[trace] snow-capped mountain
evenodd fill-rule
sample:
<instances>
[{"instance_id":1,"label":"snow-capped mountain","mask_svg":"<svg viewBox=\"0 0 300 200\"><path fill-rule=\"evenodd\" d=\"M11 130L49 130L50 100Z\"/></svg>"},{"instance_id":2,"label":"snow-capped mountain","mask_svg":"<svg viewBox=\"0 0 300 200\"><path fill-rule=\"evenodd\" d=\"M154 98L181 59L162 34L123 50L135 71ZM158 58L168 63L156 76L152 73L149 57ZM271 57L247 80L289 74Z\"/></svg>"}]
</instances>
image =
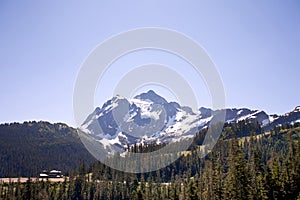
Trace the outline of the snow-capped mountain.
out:
<instances>
[{"instance_id":1,"label":"snow-capped mountain","mask_svg":"<svg viewBox=\"0 0 300 200\"><path fill-rule=\"evenodd\" d=\"M285 114L280 116L276 115L271 115L270 114L269 119L265 125L264 123L265 129L265 130L269 131L271 129L277 126L286 125L284 124L289 124L300 123L300 106L297 106L294 110Z\"/></svg>"},{"instance_id":2,"label":"snow-capped mountain","mask_svg":"<svg viewBox=\"0 0 300 200\"><path fill-rule=\"evenodd\" d=\"M83 124L80 129L105 145L115 145L125 147L137 143L149 143L154 142L158 143L175 141L186 137L190 138L201 128L209 124L211 117L202 118L200 112L196 114L189 107L181 107L177 102L168 102L162 97L151 90L146 93L143 93L129 100L120 96L117 96L108 101L100 108L96 108L94 112L90 114Z\"/></svg>"},{"instance_id":3,"label":"snow-capped mountain","mask_svg":"<svg viewBox=\"0 0 300 200\"><path fill-rule=\"evenodd\" d=\"M106 102L101 108L97 107L87 118L80 128L85 133L107 147L113 147L118 150L136 143L168 143L180 140L186 138L191 138L201 129L208 126L212 118L212 113L217 112L210 109L201 107L199 110L195 111L186 106L182 106L175 102L169 102L151 90L136 96L132 99L127 99L120 96L116 96ZM271 115L266 114L264 111L252 110L246 108L236 109L226 109L226 114L225 121L229 123L237 123L243 120L253 122L257 122L267 129L282 124L300 122L300 107L296 107L295 110L283 116Z\"/></svg>"}]
</instances>

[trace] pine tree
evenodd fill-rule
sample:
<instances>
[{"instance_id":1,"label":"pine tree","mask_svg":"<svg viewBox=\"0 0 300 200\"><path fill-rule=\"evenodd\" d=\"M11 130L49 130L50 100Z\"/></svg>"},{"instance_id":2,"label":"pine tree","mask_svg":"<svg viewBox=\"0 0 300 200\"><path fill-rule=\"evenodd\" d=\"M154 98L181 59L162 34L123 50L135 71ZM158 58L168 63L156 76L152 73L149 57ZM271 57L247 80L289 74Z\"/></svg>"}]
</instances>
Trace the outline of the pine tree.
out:
<instances>
[{"instance_id":1,"label":"pine tree","mask_svg":"<svg viewBox=\"0 0 300 200\"><path fill-rule=\"evenodd\" d=\"M230 155L228 159L229 160L228 169L225 186L226 186L225 190L224 195L223 197L227 199L238 199L243 200L243 199L247 200L248 198L249 185L248 178L248 173L244 154L239 148L237 139L233 139L231 142L231 148Z\"/></svg>"},{"instance_id":2,"label":"pine tree","mask_svg":"<svg viewBox=\"0 0 300 200\"><path fill-rule=\"evenodd\" d=\"M28 180L26 182L25 186L25 190L23 194L23 199L31 199L31 180L29 177Z\"/></svg>"},{"instance_id":3,"label":"pine tree","mask_svg":"<svg viewBox=\"0 0 300 200\"><path fill-rule=\"evenodd\" d=\"M258 149L258 143L255 141L251 135L249 146L249 169L250 175L249 184L250 188L249 193L249 199L257 200L264 199L268 199L267 194L267 189L265 183L265 178L264 176L265 172L263 166L262 159L261 161L261 156Z\"/></svg>"}]
</instances>

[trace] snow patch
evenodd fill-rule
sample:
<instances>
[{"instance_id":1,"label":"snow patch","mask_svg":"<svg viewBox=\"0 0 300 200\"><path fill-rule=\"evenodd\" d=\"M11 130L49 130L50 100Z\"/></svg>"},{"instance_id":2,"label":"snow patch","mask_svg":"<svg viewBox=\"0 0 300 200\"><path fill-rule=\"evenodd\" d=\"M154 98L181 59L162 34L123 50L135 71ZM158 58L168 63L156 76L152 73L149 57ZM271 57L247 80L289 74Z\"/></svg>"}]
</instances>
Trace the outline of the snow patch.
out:
<instances>
[{"instance_id":1,"label":"snow patch","mask_svg":"<svg viewBox=\"0 0 300 200\"><path fill-rule=\"evenodd\" d=\"M297 106L294 110L294 112L300 112L300 106Z\"/></svg>"},{"instance_id":2,"label":"snow patch","mask_svg":"<svg viewBox=\"0 0 300 200\"><path fill-rule=\"evenodd\" d=\"M254 119L257 117L255 115L261 112L261 110L260 112L259 110L255 112L241 117L236 120L238 121L242 121L248 119Z\"/></svg>"},{"instance_id":3,"label":"snow patch","mask_svg":"<svg viewBox=\"0 0 300 200\"><path fill-rule=\"evenodd\" d=\"M242 109L238 111L237 114L238 115L239 115L244 111Z\"/></svg>"},{"instance_id":4,"label":"snow patch","mask_svg":"<svg viewBox=\"0 0 300 200\"><path fill-rule=\"evenodd\" d=\"M270 123L270 120L268 119L266 119L262 121L262 126L265 126Z\"/></svg>"},{"instance_id":5,"label":"snow patch","mask_svg":"<svg viewBox=\"0 0 300 200\"><path fill-rule=\"evenodd\" d=\"M272 115L271 115L269 117L269 122L271 123L280 117Z\"/></svg>"}]
</instances>

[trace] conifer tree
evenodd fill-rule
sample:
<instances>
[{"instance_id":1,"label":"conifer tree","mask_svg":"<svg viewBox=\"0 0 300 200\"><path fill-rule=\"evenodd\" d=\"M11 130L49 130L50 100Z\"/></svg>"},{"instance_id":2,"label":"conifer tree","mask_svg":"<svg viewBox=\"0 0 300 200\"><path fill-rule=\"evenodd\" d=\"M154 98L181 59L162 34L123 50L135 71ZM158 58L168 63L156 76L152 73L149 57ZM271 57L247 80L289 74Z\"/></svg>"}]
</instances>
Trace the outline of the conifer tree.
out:
<instances>
[{"instance_id":1,"label":"conifer tree","mask_svg":"<svg viewBox=\"0 0 300 200\"><path fill-rule=\"evenodd\" d=\"M226 177L225 190L223 197L227 199L238 199L243 200L243 199L247 200L248 198L249 184L248 173L244 154L240 149L237 139L232 139L231 144L230 155L228 159L229 162L228 167L228 172Z\"/></svg>"}]
</instances>

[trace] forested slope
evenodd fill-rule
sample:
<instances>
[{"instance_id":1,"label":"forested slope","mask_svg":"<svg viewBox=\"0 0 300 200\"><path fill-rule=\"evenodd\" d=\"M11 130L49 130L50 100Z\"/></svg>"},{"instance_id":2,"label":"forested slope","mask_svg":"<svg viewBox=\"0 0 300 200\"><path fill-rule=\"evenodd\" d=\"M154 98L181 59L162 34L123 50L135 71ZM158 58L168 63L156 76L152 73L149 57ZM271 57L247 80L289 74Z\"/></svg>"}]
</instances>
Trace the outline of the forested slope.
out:
<instances>
[{"instance_id":1,"label":"forested slope","mask_svg":"<svg viewBox=\"0 0 300 200\"><path fill-rule=\"evenodd\" d=\"M20 123L4 124L0 125L0 177L34 176L36 176L42 169L59 169L66 173L77 168L81 159L87 163L95 161L82 144L77 134L76 130L62 123L53 124L46 122L25 122L21 124Z\"/></svg>"}]
</instances>

